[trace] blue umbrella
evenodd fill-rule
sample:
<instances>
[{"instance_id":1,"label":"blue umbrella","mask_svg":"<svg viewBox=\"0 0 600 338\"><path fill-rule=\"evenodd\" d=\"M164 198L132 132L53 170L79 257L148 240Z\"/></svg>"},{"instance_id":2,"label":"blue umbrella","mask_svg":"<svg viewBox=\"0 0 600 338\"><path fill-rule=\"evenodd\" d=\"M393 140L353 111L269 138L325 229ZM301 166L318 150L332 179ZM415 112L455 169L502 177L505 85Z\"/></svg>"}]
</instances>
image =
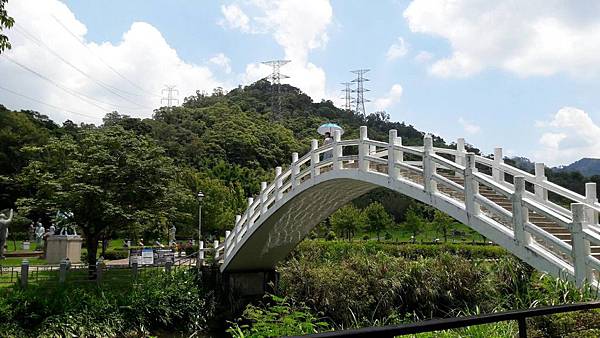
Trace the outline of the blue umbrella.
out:
<instances>
[{"instance_id":1,"label":"blue umbrella","mask_svg":"<svg viewBox=\"0 0 600 338\"><path fill-rule=\"evenodd\" d=\"M320 126L319 126L317 130L319 134L324 135L328 132L333 136L335 130L339 130L341 135L344 133L344 130L338 125L334 123L326 123Z\"/></svg>"}]
</instances>

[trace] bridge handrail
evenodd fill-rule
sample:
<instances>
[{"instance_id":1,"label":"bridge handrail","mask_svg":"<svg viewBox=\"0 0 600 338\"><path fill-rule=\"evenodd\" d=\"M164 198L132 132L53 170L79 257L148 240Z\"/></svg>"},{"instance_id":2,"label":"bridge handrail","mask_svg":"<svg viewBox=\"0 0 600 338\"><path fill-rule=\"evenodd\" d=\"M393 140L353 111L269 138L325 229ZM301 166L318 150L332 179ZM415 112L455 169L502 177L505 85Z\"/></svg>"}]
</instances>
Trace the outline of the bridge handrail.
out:
<instances>
[{"instance_id":1,"label":"bridge handrail","mask_svg":"<svg viewBox=\"0 0 600 338\"><path fill-rule=\"evenodd\" d=\"M215 249L218 258L225 259L244 243L253 228L261 224L271 208L279 208L278 201L284 198L286 194L292 194L305 184L316 184L314 178L339 170L363 171L379 175L388 175L429 193L432 198L441 198L484 222L516 241L526 241L520 246L534 251L534 255L542 255L562 269L568 268L571 274L581 272L581 259L596 265L600 272L600 261L589 254L572 262L557 257L556 250L563 254L576 256L575 247L532 222L515 220L515 210L510 211L496 202L479 193L479 186L487 187L496 194L505 197L520 214L531 211L544 217L571 232L575 243L575 213L547 199L547 191L579 203L580 210L577 217L582 217L580 212L600 212L600 204L595 201L595 196L583 196L550 182L538 172L534 175L503 163L501 151L495 150L493 159L467 153L464 149L464 140L456 149L432 147L432 140L426 136L425 147L402 145L395 131L390 132L390 143L368 139L361 127L361 138L341 141L339 134L334 137L334 142L318 147L315 139L311 144L311 150L300 158L294 153L292 164L284 172L278 166L275 179L269 184L261 183L261 193L253 199L244 213L236 219L234 231L228 233L223 244ZM577 236L595 245L600 245L600 234L596 228L587 228ZM520 194L515 193L516 185L505 180L505 173L519 179ZM466 181L462 185L447 174L438 173L437 169L448 170ZM358 155L344 155L344 148L358 146ZM464 199L437 189L437 183L442 188L464 194ZM414 179L414 175L405 176L399 170L407 170L420 176L423 181ZM486 171L479 172L473 165L491 167L491 175ZM534 185L535 194L523 188L523 182ZM503 223L481 212L480 207L498 217ZM330 158L321 160L320 155L327 152L333 152ZM418 157L422 160L404 160L406 154ZM357 161L358 166L343 166L346 161ZM544 243L527 240L528 233ZM377 168L370 167L368 163L378 164ZM387 166L387 171L383 172L380 165ZM454 160L448 158L444 154L454 156ZM470 169L465 165L471 163Z\"/></svg>"}]
</instances>

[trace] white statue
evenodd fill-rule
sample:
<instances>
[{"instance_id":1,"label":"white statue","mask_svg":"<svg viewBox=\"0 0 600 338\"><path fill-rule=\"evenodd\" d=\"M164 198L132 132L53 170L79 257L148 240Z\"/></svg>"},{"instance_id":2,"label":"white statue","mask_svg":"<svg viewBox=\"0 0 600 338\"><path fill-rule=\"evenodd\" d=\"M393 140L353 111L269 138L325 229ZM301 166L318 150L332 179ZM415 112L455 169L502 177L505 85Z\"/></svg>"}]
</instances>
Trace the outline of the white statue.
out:
<instances>
[{"instance_id":1,"label":"white statue","mask_svg":"<svg viewBox=\"0 0 600 338\"><path fill-rule=\"evenodd\" d=\"M12 220L13 218L13 211L11 208L8 219L5 214L0 213L0 258L4 259L4 253L6 242L6 241L8 234L8 226Z\"/></svg>"},{"instance_id":2,"label":"white statue","mask_svg":"<svg viewBox=\"0 0 600 338\"><path fill-rule=\"evenodd\" d=\"M174 224L170 229L169 232L169 245L173 246L175 243L176 228Z\"/></svg>"},{"instance_id":3,"label":"white statue","mask_svg":"<svg viewBox=\"0 0 600 338\"><path fill-rule=\"evenodd\" d=\"M40 247L41 249L44 234L46 233L45 229L40 222L38 225L35 231L35 235L38 251Z\"/></svg>"}]
</instances>

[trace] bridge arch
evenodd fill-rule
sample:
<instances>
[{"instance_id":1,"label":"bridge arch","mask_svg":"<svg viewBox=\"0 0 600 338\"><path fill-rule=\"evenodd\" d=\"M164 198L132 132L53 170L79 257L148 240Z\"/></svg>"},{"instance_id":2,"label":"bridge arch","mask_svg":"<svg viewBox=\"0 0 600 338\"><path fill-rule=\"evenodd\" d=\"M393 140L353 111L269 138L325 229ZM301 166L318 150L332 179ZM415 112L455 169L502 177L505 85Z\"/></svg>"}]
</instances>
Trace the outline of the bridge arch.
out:
<instances>
[{"instance_id":1,"label":"bridge arch","mask_svg":"<svg viewBox=\"0 0 600 338\"><path fill-rule=\"evenodd\" d=\"M261 183L261 193L256 199L250 198L248 210L237 217L234 228L227 232L226 239L217 249L222 272L237 272L269 270L288 255L313 227L343 205L377 187L384 187L421 201L449 215L503 247L537 269L582 285L586 281L597 286L600 267L600 226L597 221L600 207L595 195L595 185L588 183L585 197L547 181L543 175L543 164L537 164L535 176L503 163L501 149L497 147L493 160L465 152L463 139L458 140L456 149L433 148L431 136L425 135L423 147L404 146L394 130L390 131L389 142L368 140L366 127L361 127L360 139L355 140L341 140L339 133L334 134L334 143L319 147L316 140L312 141L310 152L301 158L293 153L291 166L284 172L279 166L276 170L276 178L271 184ZM572 202L571 209L567 209L548 198L548 191Z\"/></svg>"}]
</instances>

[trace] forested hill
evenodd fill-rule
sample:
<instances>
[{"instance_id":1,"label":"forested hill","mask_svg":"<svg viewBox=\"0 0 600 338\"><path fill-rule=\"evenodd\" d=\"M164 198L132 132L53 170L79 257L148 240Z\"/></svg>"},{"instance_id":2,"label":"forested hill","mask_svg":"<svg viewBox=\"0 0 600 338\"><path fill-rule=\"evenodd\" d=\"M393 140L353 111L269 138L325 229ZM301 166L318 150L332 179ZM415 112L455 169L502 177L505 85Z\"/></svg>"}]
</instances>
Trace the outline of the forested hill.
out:
<instances>
[{"instance_id":1,"label":"forested hill","mask_svg":"<svg viewBox=\"0 0 600 338\"><path fill-rule=\"evenodd\" d=\"M46 184L36 176L41 164L64 160L65 154L57 154L53 149L57 147L73 148L88 138L103 140L102 133L116 137L115 143L128 144L131 137L143 138L164 149L164 153L174 168L173 185L168 202L171 212L158 215L166 223L188 224L193 230L195 205L193 197L196 191L202 190L209 195L205 208L208 227L216 230L230 225L235 214L244 210L246 197L259 193L259 182L272 180L274 166L289 166L292 152L304 153L309 150L310 138L323 139L315 130L323 122L336 122L346 129L345 138L357 138L360 125L367 125L371 139L387 140L389 129L396 129L406 145L421 144L424 133L405 123L391 122L387 114L380 112L364 116L335 107L331 101L314 102L297 88L287 85L281 85L281 111L278 115L272 111L271 86L267 81L259 81L249 86L237 88L226 93L217 88L210 96L200 93L185 99L181 107L156 109L152 118L141 119L130 117L123 113L115 112L106 115L102 126L83 124L77 125L67 120L61 127L41 113L29 111L10 111L0 105L0 210L10 207L20 207L22 216L26 213L29 219L40 217L48 220L58 206L44 203L49 197ZM444 140L434 136L435 145L446 146ZM48 172L49 178L57 177L58 173Z\"/></svg>"}]
</instances>

